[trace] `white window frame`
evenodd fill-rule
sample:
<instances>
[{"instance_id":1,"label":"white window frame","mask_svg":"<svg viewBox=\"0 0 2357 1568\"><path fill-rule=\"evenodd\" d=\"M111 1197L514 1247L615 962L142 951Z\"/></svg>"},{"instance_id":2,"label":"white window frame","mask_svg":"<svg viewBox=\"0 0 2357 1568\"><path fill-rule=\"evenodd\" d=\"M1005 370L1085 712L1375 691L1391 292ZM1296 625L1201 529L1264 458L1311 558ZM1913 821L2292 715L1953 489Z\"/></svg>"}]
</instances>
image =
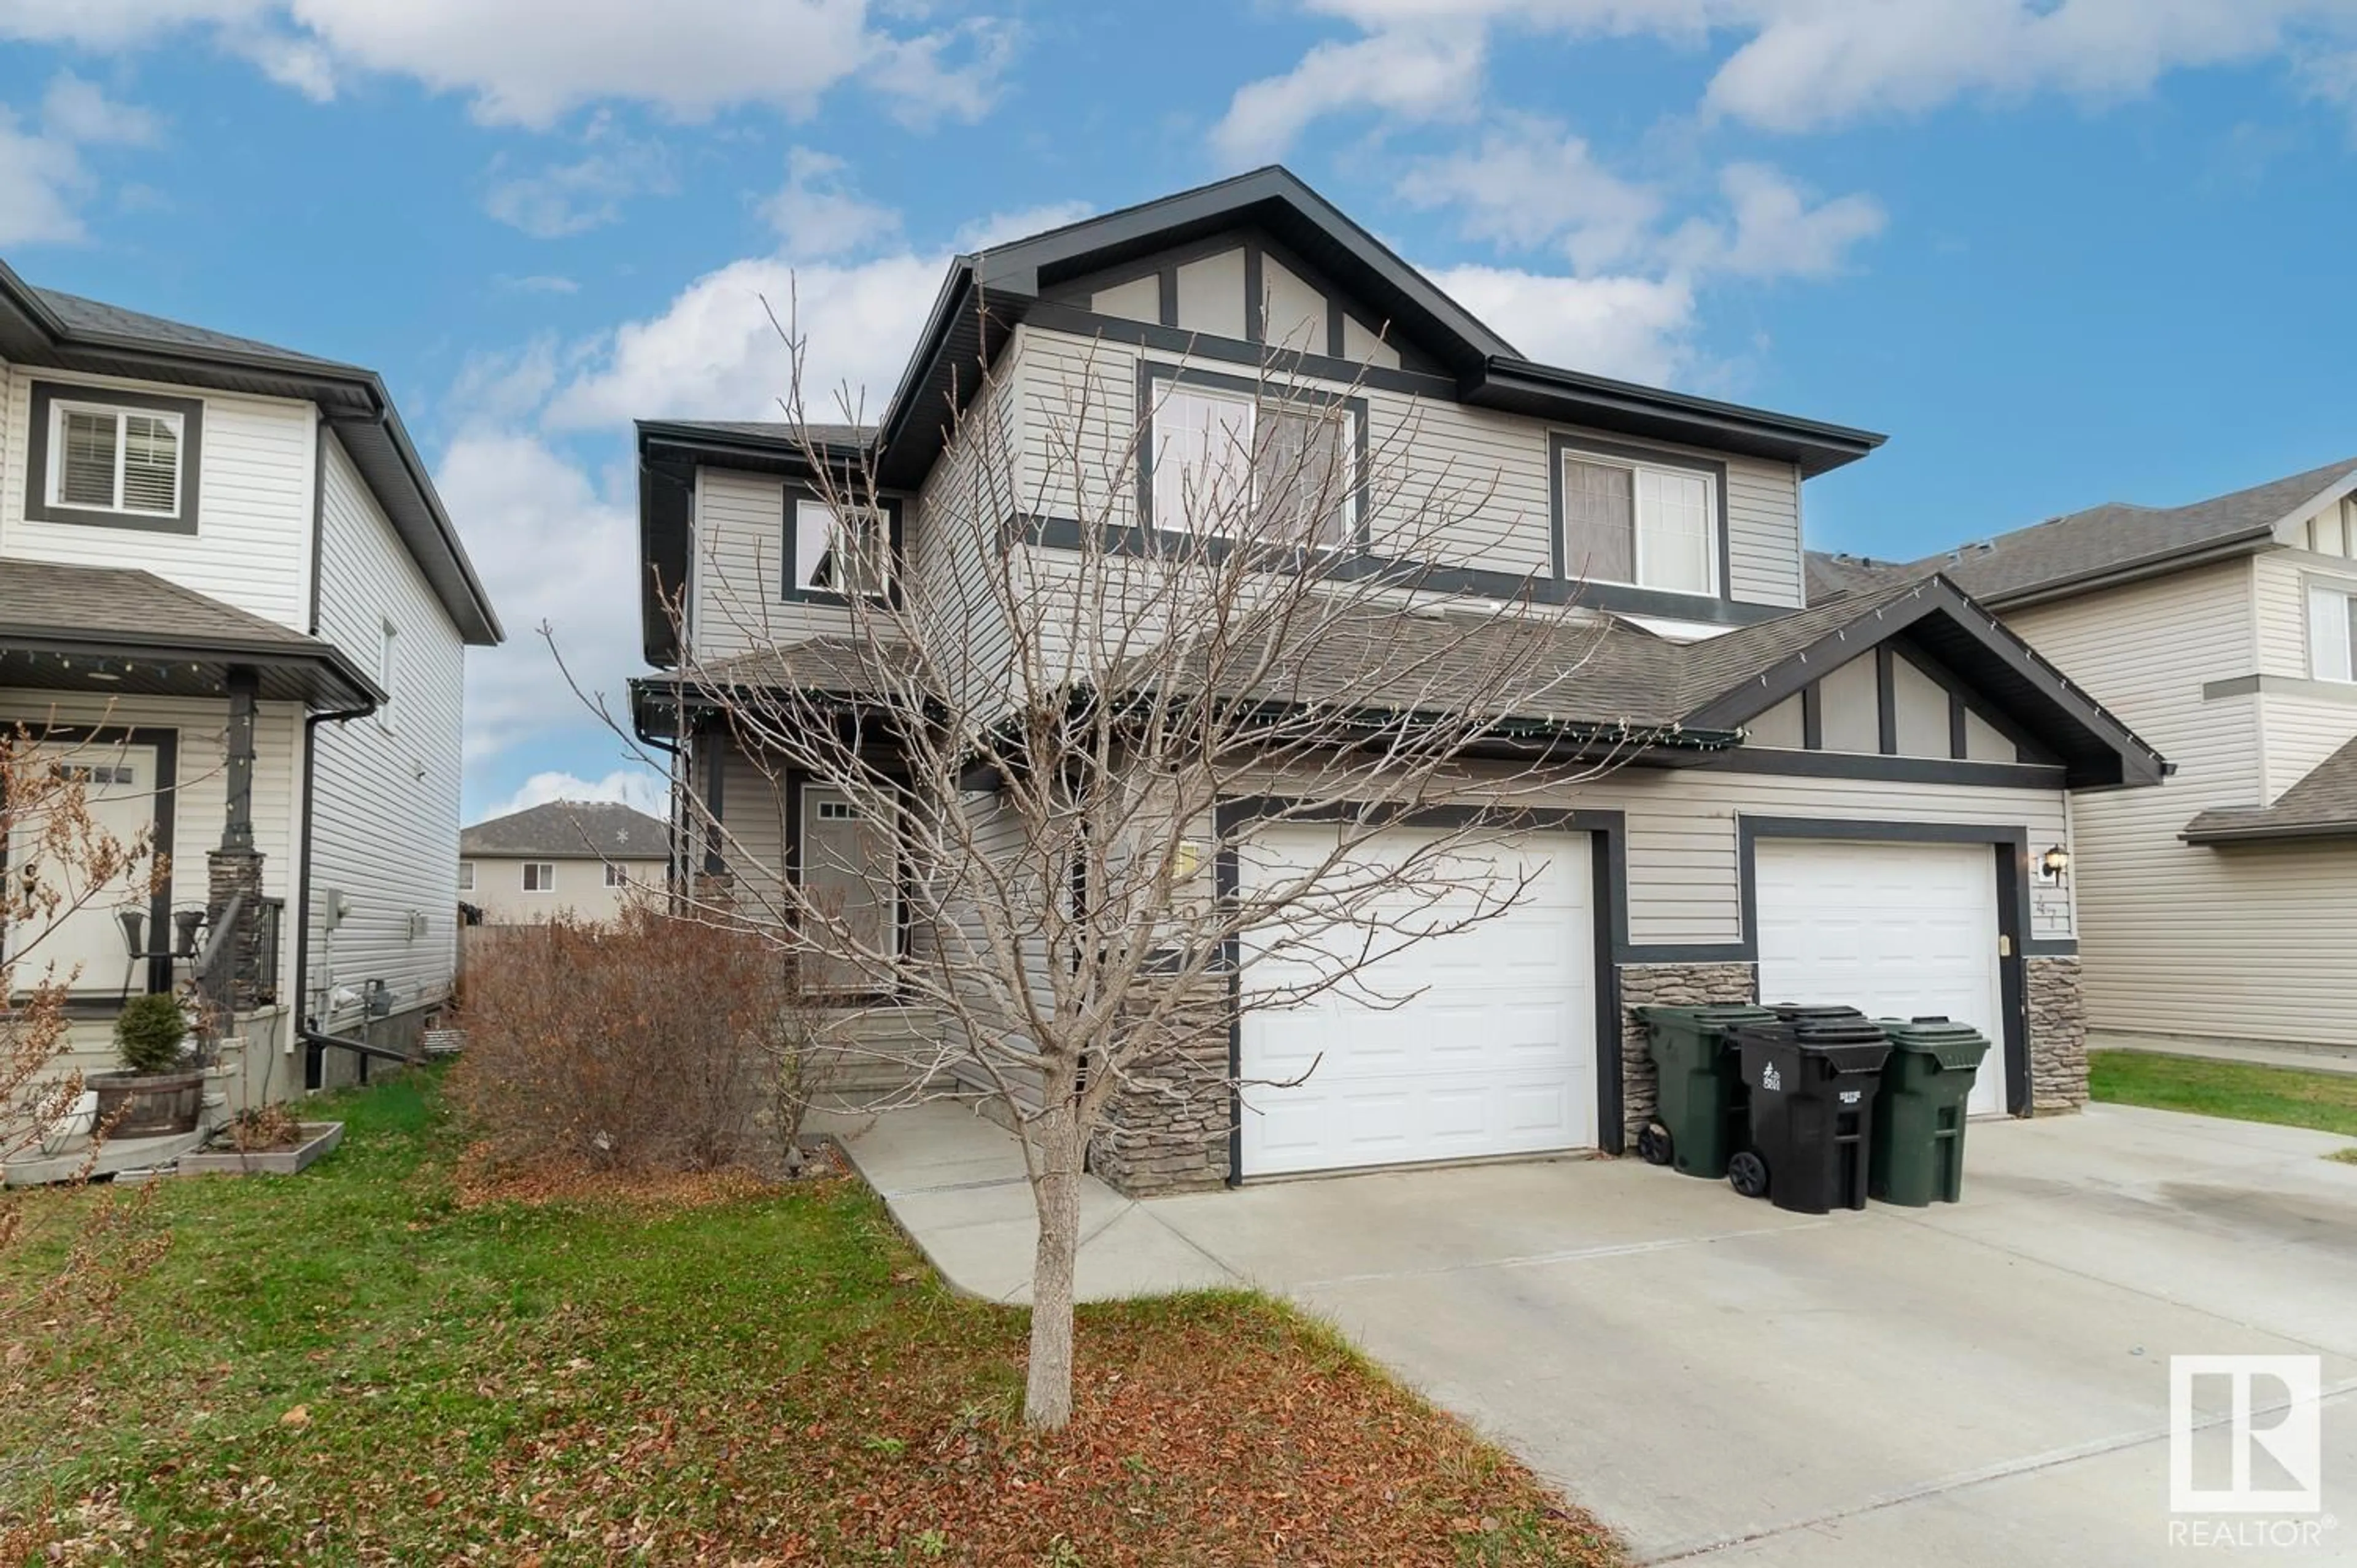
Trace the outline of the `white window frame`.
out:
<instances>
[{"instance_id":1,"label":"white window frame","mask_svg":"<svg viewBox=\"0 0 2357 1568\"><path fill-rule=\"evenodd\" d=\"M1567 442L1555 446L1552 482L1557 534L1563 549L1565 575L1587 582L1687 596L1717 598L1724 596L1726 532L1717 476L1709 468L1664 459L1654 461L1620 453L1599 451ZM1630 473L1634 580L1578 575L1579 563L1571 558L1569 507L1570 492L1566 465L1576 462ZM1706 554L1704 586L1697 589L1647 582L1647 535L1642 478L1648 475L1701 483L1706 510Z\"/></svg>"},{"instance_id":2,"label":"white window frame","mask_svg":"<svg viewBox=\"0 0 2357 1568\"><path fill-rule=\"evenodd\" d=\"M791 577L789 586L792 596L849 600L858 598L883 603L890 598L896 564L893 559L893 517L890 506L880 502L874 509L852 508L859 515L870 519L879 536L873 543L880 567L880 579L874 588L856 591L835 585L815 585L806 580L810 564L802 560L802 511L806 506L826 513L831 530L837 535L847 532L843 521L843 509L830 507L820 495L789 490L787 499L787 521Z\"/></svg>"},{"instance_id":3,"label":"white window frame","mask_svg":"<svg viewBox=\"0 0 2357 1568\"><path fill-rule=\"evenodd\" d=\"M631 886L632 882L626 866L613 862L607 862L604 865L604 885L608 890L623 888Z\"/></svg>"},{"instance_id":4,"label":"white window frame","mask_svg":"<svg viewBox=\"0 0 2357 1568\"><path fill-rule=\"evenodd\" d=\"M528 893L546 893L554 891L554 862L522 862L521 882L522 891Z\"/></svg>"},{"instance_id":5,"label":"white window frame","mask_svg":"<svg viewBox=\"0 0 2357 1568\"><path fill-rule=\"evenodd\" d=\"M463 859L459 864L458 869L457 890L461 892L473 892L476 887L476 866L474 862Z\"/></svg>"},{"instance_id":6,"label":"white window frame","mask_svg":"<svg viewBox=\"0 0 2357 1568\"><path fill-rule=\"evenodd\" d=\"M2336 578L2311 576L2303 578L2302 609L2308 671L2313 680L2339 684L2357 684L2357 582ZM2338 609L2327 611L2320 601L2338 601ZM2324 657L2328 636L2335 642L2330 656Z\"/></svg>"},{"instance_id":7,"label":"white window frame","mask_svg":"<svg viewBox=\"0 0 2357 1568\"><path fill-rule=\"evenodd\" d=\"M49 403L44 503L48 508L137 519L177 520L183 516L187 484L187 425L182 413L163 408L91 402L53 395ZM113 489L114 504L103 506L61 499L65 467L64 428L69 413L102 416L112 419L115 426ZM124 505L127 453L126 424L129 417L151 418L167 424L174 435L173 504L164 510Z\"/></svg>"},{"instance_id":8,"label":"white window frame","mask_svg":"<svg viewBox=\"0 0 2357 1568\"><path fill-rule=\"evenodd\" d=\"M1148 468L1152 526L1162 532L1201 532L1198 521L1186 508L1186 465L1164 462L1168 446L1162 421L1173 396L1197 397L1244 409L1248 414L1243 440L1246 483L1256 486L1252 459L1258 452L1258 415L1264 406L1286 401L1260 392L1207 382L1192 377L1154 378ZM1315 549L1346 549L1356 543L1361 529L1361 500L1359 467L1360 429L1364 412L1346 400L1329 400L1312 404L1321 415L1339 410L1343 517L1340 539L1314 542ZM1256 492L1247 496L1246 507L1256 510L1261 500Z\"/></svg>"}]
</instances>

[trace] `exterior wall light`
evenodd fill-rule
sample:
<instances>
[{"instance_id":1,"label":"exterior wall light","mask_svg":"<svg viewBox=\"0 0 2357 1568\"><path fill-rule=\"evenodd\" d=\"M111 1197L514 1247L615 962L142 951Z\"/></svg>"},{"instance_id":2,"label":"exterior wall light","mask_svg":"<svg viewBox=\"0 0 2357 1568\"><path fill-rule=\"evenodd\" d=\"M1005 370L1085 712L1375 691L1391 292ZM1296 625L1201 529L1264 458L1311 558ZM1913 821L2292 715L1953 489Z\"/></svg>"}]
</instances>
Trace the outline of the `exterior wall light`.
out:
<instances>
[{"instance_id":1,"label":"exterior wall light","mask_svg":"<svg viewBox=\"0 0 2357 1568\"><path fill-rule=\"evenodd\" d=\"M2070 866L2071 855L2061 844L2055 844L2045 851L2040 863L2041 872L2046 880L2060 886Z\"/></svg>"}]
</instances>

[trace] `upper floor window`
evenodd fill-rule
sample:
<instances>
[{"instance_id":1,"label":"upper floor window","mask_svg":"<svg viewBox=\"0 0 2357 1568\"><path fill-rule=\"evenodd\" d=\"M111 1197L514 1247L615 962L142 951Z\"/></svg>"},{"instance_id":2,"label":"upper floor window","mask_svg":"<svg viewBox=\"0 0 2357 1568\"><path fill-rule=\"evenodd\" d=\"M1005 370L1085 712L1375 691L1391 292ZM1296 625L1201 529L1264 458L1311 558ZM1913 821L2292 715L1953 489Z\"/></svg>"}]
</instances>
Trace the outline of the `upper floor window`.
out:
<instances>
[{"instance_id":1,"label":"upper floor window","mask_svg":"<svg viewBox=\"0 0 2357 1568\"><path fill-rule=\"evenodd\" d=\"M1563 572L1566 578L1691 595L1717 596L1720 549L1715 476L1706 470L1599 454L1567 446L1558 448L1557 500L1561 523Z\"/></svg>"},{"instance_id":2,"label":"upper floor window","mask_svg":"<svg viewBox=\"0 0 2357 1568\"><path fill-rule=\"evenodd\" d=\"M549 892L554 890L554 866L553 863L524 863L522 867L522 890L526 892Z\"/></svg>"},{"instance_id":3,"label":"upper floor window","mask_svg":"<svg viewBox=\"0 0 2357 1568\"><path fill-rule=\"evenodd\" d=\"M1351 403L1268 395L1242 382L1232 386L1189 378L1157 390L1149 464L1153 525L1164 531L1232 535L1248 531L1262 538L1329 546L1346 543L1356 532L1359 499L1358 473L1360 412Z\"/></svg>"},{"instance_id":4,"label":"upper floor window","mask_svg":"<svg viewBox=\"0 0 2357 1568\"><path fill-rule=\"evenodd\" d=\"M195 467L202 405L192 400L118 393L107 389L36 383L32 396L36 457L27 469L27 511L32 521L66 521L188 532L195 532Z\"/></svg>"},{"instance_id":5,"label":"upper floor window","mask_svg":"<svg viewBox=\"0 0 2357 1568\"><path fill-rule=\"evenodd\" d=\"M459 864L457 887L460 892L472 892L475 887L475 876L476 869L473 862L463 861Z\"/></svg>"},{"instance_id":6,"label":"upper floor window","mask_svg":"<svg viewBox=\"0 0 2357 1568\"><path fill-rule=\"evenodd\" d=\"M621 888L630 886L631 880L626 866L608 862L604 867L604 886L608 888Z\"/></svg>"},{"instance_id":7,"label":"upper floor window","mask_svg":"<svg viewBox=\"0 0 2357 1568\"><path fill-rule=\"evenodd\" d=\"M2310 584L2309 590L2309 671L2315 680L2348 682L2357 680L2357 593L2347 585Z\"/></svg>"},{"instance_id":8,"label":"upper floor window","mask_svg":"<svg viewBox=\"0 0 2357 1568\"><path fill-rule=\"evenodd\" d=\"M888 592L891 545L888 510L877 508L840 509L808 496L793 499L787 582L790 592L883 597Z\"/></svg>"}]
</instances>

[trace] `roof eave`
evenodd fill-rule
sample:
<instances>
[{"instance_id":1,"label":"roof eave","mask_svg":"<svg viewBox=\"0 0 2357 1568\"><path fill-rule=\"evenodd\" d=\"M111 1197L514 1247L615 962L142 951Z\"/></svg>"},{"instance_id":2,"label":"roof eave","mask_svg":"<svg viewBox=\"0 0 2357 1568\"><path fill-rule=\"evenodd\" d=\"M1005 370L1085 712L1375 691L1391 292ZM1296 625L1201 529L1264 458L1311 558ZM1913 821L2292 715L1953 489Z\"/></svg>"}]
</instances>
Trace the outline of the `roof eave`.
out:
<instances>
[{"instance_id":1,"label":"roof eave","mask_svg":"<svg viewBox=\"0 0 2357 1568\"><path fill-rule=\"evenodd\" d=\"M2011 610L2067 599L2114 587L2128 585L2230 559L2258 553L2273 542L2276 523L2215 539L2008 590L1994 590L1977 596L1980 603L1990 609Z\"/></svg>"},{"instance_id":2,"label":"roof eave","mask_svg":"<svg viewBox=\"0 0 2357 1568\"><path fill-rule=\"evenodd\" d=\"M1544 404L1550 416L1616 429L1644 425L1643 434L1793 463L1806 478L1821 474L1867 456L1888 439L1881 434L1626 382L1524 360L1491 356L1480 374L1462 388L1463 402L1479 405Z\"/></svg>"},{"instance_id":3,"label":"roof eave","mask_svg":"<svg viewBox=\"0 0 2357 1568\"><path fill-rule=\"evenodd\" d=\"M2357 819L2312 823L2234 825L2201 829L2197 820L2179 832L2179 840L2192 846L2221 846L2243 843L2274 843L2309 840L2357 839Z\"/></svg>"}]
</instances>

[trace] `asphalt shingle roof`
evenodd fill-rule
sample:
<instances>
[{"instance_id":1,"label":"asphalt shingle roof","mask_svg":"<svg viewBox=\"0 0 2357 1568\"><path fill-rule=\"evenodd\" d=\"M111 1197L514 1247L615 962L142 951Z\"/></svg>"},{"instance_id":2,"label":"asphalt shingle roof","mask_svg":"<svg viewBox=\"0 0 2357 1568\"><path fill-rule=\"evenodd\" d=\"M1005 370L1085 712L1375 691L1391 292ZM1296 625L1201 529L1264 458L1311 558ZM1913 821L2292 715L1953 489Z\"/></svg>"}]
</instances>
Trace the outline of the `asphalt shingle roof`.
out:
<instances>
[{"instance_id":1,"label":"asphalt shingle roof","mask_svg":"<svg viewBox=\"0 0 2357 1568\"><path fill-rule=\"evenodd\" d=\"M328 650L328 645L276 623L181 586L143 569L79 565L10 559L0 572L0 634L52 632L77 636L114 635L143 640L234 647L284 647L287 651Z\"/></svg>"},{"instance_id":2,"label":"asphalt shingle roof","mask_svg":"<svg viewBox=\"0 0 2357 1568\"><path fill-rule=\"evenodd\" d=\"M2182 835L2191 843L2229 843L2244 839L2292 839L2314 837L2357 836L2357 739L2351 740L2292 786L2271 806L2261 808L2216 808L2200 813L2187 824Z\"/></svg>"},{"instance_id":3,"label":"asphalt shingle roof","mask_svg":"<svg viewBox=\"0 0 2357 1568\"><path fill-rule=\"evenodd\" d=\"M670 429L705 433L714 435L791 445L804 439L826 447L858 447L866 446L874 437L877 427L871 424L813 422L798 426L786 421L722 421L663 419L647 422Z\"/></svg>"},{"instance_id":4,"label":"asphalt shingle roof","mask_svg":"<svg viewBox=\"0 0 2357 1568\"><path fill-rule=\"evenodd\" d=\"M1809 596L1813 602L1882 580L1891 574L1921 575L1937 570L1975 597L1998 607L2012 597L2084 578L2258 537L2336 484L2357 475L2357 456L2244 489L2169 509L2112 501L1903 565L1874 563L1856 557L1811 553L1808 561Z\"/></svg>"},{"instance_id":5,"label":"asphalt shingle roof","mask_svg":"<svg viewBox=\"0 0 2357 1568\"><path fill-rule=\"evenodd\" d=\"M664 860L668 853L668 829L662 822L617 802L559 801L547 803L464 828L460 840L461 855L485 858L519 857L627 861Z\"/></svg>"},{"instance_id":6,"label":"asphalt shingle roof","mask_svg":"<svg viewBox=\"0 0 2357 1568\"><path fill-rule=\"evenodd\" d=\"M69 328L174 345L198 351L273 359L295 366L353 374L366 374L359 367L132 310L55 290L38 287L32 291Z\"/></svg>"}]
</instances>

